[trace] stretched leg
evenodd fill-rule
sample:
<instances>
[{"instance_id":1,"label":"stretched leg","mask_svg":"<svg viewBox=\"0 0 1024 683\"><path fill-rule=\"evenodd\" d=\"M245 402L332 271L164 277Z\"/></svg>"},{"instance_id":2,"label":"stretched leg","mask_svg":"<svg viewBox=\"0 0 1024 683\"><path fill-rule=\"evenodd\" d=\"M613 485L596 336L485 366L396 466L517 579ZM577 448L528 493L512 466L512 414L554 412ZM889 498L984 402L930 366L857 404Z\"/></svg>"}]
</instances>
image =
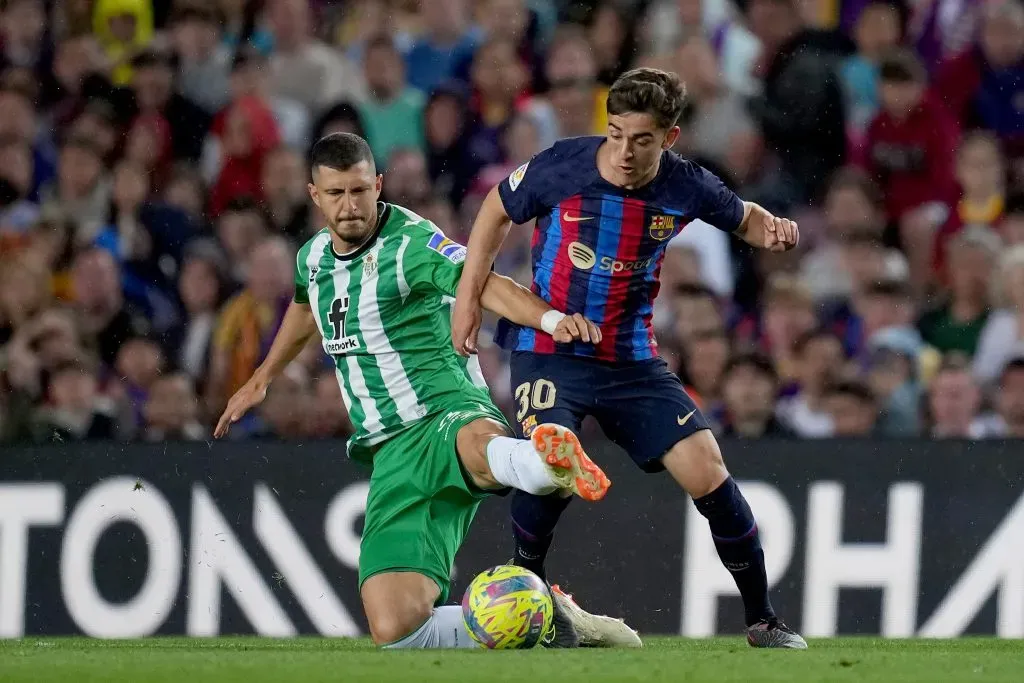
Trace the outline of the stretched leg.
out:
<instances>
[{"instance_id":1,"label":"stretched leg","mask_svg":"<svg viewBox=\"0 0 1024 683\"><path fill-rule=\"evenodd\" d=\"M788 648L804 642L776 619L769 599L763 552L754 518L747 503L727 471L717 444L702 413L686 392L677 376L670 372L663 361L655 360L645 364L615 369L607 390L599 397L596 416L607 435L626 451L641 469L650 473L667 469L694 500L696 507L708 520L719 557L732 575L743 599L749 640L752 645L781 646L782 634L793 643Z\"/></svg>"},{"instance_id":2,"label":"stretched leg","mask_svg":"<svg viewBox=\"0 0 1024 683\"><path fill-rule=\"evenodd\" d=\"M441 592L434 580L422 574L410 571L396 571L377 574L366 579L361 588L361 596L373 640L379 646L396 649L403 648L476 648L480 646L471 638L464 624L461 605L433 606Z\"/></svg>"},{"instance_id":3,"label":"stretched leg","mask_svg":"<svg viewBox=\"0 0 1024 683\"><path fill-rule=\"evenodd\" d=\"M764 557L757 526L750 507L726 468L717 443L710 430L703 429L679 441L662 459L662 464L693 499L698 511L707 519L717 552L724 566L730 571L743 600L748 641L752 646L806 648L806 642L777 619L770 602Z\"/></svg>"},{"instance_id":4,"label":"stretched leg","mask_svg":"<svg viewBox=\"0 0 1024 683\"><path fill-rule=\"evenodd\" d=\"M457 433L457 451L461 462L476 486L484 490L507 487L538 494L546 494L558 491L566 495L575 494L593 502L602 498L610 485L608 478L588 457L574 434L566 428L552 424L540 424L532 433L530 441L507 437L507 428L492 418L481 418L464 425Z\"/></svg>"}]
</instances>

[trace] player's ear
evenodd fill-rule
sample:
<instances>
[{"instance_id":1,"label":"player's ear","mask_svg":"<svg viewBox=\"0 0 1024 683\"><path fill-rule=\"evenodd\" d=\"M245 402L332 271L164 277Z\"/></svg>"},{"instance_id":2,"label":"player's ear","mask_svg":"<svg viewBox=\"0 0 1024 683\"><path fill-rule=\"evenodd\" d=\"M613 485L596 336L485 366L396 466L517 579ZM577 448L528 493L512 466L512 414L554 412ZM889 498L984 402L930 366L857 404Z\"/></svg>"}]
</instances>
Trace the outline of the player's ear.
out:
<instances>
[{"instance_id":1,"label":"player's ear","mask_svg":"<svg viewBox=\"0 0 1024 683\"><path fill-rule=\"evenodd\" d=\"M379 196L382 191L383 178L384 178L383 174L378 174L376 178L375 185L375 193Z\"/></svg>"},{"instance_id":2,"label":"player's ear","mask_svg":"<svg viewBox=\"0 0 1024 683\"><path fill-rule=\"evenodd\" d=\"M308 183L307 188L311 198L316 206L320 209L320 204L318 192L316 186L312 183Z\"/></svg>"},{"instance_id":3,"label":"player's ear","mask_svg":"<svg viewBox=\"0 0 1024 683\"><path fill-rule=\"evenodd\" d=\"M663 145L662 144L663 149L667 150L672 148L679 137L681 130L679 126L672 126L667 133Z\"/></svg>"}]
</instances>

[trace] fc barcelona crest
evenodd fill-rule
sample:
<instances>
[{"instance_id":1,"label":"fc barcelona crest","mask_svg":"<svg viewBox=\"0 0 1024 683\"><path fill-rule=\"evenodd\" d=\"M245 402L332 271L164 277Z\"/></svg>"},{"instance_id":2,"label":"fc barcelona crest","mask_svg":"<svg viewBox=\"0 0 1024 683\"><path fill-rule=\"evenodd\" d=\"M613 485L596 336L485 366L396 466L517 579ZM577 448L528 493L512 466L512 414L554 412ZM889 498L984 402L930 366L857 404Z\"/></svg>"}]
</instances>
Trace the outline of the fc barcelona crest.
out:
<instances>
[{"instance_id":1,"label":"fc barcelona crest","mask_svg":"<svg viewBox=\"0 0 1024 683\"><path fill-rule=\"evenodd\" d=\"M652 238L659 241L663 241L671 237L675 230L674 220L675 216L664 215L660 215L652 218L649 228L649 232Z\"/></svg>"}]
</instances>

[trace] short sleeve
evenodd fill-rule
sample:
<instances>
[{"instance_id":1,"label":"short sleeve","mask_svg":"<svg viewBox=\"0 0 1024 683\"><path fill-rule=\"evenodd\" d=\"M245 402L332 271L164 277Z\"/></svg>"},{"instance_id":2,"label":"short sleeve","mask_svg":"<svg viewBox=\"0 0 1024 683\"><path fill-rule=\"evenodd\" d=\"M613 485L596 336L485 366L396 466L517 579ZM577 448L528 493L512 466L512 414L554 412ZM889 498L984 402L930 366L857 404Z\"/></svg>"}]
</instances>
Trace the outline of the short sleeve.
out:
<instances>
[{"instance_id":1,"label":"short sleeve","mask_svg":"<svg viewBox=\"0 0 1024 683\"><path fill-rule=\"evenodd\" d=\"M441 231L431 232L425 230L420 234L413 235L402 256L402 265L403 277L411 290L427 293L439 293L446 296L454 297L463 269L466 253L466 247L448 238Z\"/></svg>"},{"instance_id":2,"label":"short sleeve","mask_svg":"<svg viewBox=\"0 0 1024 683\"><path fill-rule=\"evenodd\" d=\"M721 230L728 232L733 232L739 228L744 214L744 204L736 194L731 190L714 174L700 166L694 164L695 172L693 177L697 191L697 213L695 217Z\"/></svg>"},{"instance_id":3,"label":"short sleeve","mask_svg":"<svg viewBox=\"0 0 1024 683\"><path fill-rule=\"evenodd\" d=\"M302 259L300 254L296 260L295 277L295 289L293 297L294 302L300 304L309 304L308 285L308 268Z\"/></svg>"},{"instance_id":4,"label":"short sleeve","mask_svg":"<svg viewBox=\"0 0 1024 683\"><path fill-rule=\"evenodd\" d=\"M556 156L550 148L541 152L515 170L499 184L499 194L506 213L515 224L523 224L543 213L546 208L543 200L544 190L550 186L551 181L550 177Z\"/></svg>"}]
</instances>

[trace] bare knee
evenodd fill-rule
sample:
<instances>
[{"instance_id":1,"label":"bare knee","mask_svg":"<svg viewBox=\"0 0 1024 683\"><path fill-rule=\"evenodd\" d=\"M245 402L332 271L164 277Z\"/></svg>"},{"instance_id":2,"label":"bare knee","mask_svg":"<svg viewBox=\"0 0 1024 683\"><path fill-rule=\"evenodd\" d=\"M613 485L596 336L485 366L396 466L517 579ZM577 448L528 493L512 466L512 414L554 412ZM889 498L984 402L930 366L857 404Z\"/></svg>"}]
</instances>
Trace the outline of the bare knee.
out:
<instances>
[{"instance_id":1,"label":"bare knee","mask_svg":"<svg viewBox=\"0 0 1024 683\"><path fill-rule=\"evenodd\" d=\"M382 612L372 615L368 611L367 615L372 639L375 644L380 646L396 642L413 633L431 617L433 610L433 604L421 602L406 605L395 611Z\"/></svg>"},{"instance_id":2,"label":"bare knee","mask_svg":"<svg viewBox=\"0 0 1024 683\"><path fill-rule=\"evenodd\" d=\"M509 436L506 428L497 421L487 418L481 418L466 425L459 430L456 440L457 452L463 467L472 479L474 484L480 488L494 488L498 486L491 473L487 458L487 447L491 440L498 436Z\"/></svg>"},{"instance_id":3,"label":"bare knee","mask_svg":"<svg viewBox=\"0 0 1024 683\"><path fill-rule=\"evenodd\" d=\"M729 475L716 440L710 430L701 430L675 444L663 458L663 464L677 482L695 499L705 496L717 489Z\"/></svg>"},{"instance_id":4,"label":"bare knee","mask_svg":"<svg viewBox=\"0 0 1024 683\"><path fill-rule=\"evenodd\" d=\"M411 634L432 616L434 603L439 595L439 588L431 579L419 573L398 571L378 574L367 579L362 586L361 595L372 639L378 646L395 642Z\"/></svg>"}]
</instances>

